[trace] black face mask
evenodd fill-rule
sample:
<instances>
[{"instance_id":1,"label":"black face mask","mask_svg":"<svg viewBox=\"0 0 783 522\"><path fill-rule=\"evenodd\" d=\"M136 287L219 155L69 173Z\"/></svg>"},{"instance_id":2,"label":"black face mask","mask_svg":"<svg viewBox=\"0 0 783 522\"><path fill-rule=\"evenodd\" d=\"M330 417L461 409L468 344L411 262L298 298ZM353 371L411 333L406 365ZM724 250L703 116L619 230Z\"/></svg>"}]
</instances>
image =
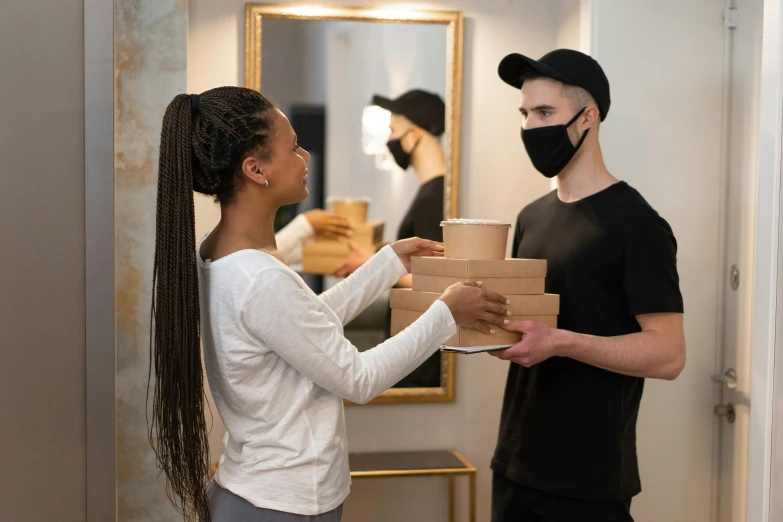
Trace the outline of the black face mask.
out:
<instances>
[{"instance_id":1,"label":"black face mask","mask_svg":"<svg viewBox=\"0 0 783 522\"><path fill-rule=\"evenodd\" d=\"M411 131L407 131L403 135L396 139L390 140L387 142L387 146L395 161L401 169L406 170L410 165L412 155L418 144L418 142L414 145L413 149L409 152L404 151L401 143L402 139Z\"/></svg>"},{"instance_id":2,"label":"black face mask","mask_svg":"<svg viewBox=\"0 0 783 522\"><path fill-rule=\"evenodd\" d=\"M526 130L522 128L521 135L525 148L535 168L547 178L552 178L559 174L571 160L582 144L587 135L589 129L585 130L576 147L572 144L567 131L568 127L573 124L586 108L582 108L567 124L554 125Z\"/></svg>"}]
</instances>

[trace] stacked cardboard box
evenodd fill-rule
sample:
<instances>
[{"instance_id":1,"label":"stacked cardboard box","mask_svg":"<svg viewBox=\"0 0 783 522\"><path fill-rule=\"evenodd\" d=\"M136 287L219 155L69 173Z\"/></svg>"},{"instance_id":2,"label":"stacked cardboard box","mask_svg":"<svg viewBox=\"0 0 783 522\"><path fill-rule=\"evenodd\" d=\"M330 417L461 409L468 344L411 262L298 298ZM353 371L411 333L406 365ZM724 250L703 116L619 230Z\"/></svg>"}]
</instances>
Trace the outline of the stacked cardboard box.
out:
<instances>
[{"instance_id":1,"label":"stacked cardboard box","mask_svg":"<svg viewBox=\"0 0 783 522\"><path fill-rule=\"evenodd\" d=\"M409 326L422 315L449 286L459 282L482 282L485 289L502 294L511 301L506 306L511 313L510 320L532 320L556 327L559 310L559 295L544 294L546 270L546 260L520 259L490 260L438 258L432 257L415 257L412 261L413 289L394 289L391 296L392 320L392 334L398 333ZM459 327L456 335L447 341L446 345L464 347L505 345L517 343L521 338L521 334L507 331L498 326L492 335L471 328Z\"/></svg>"},{"instance_id":2,"label":"stacked cardboard box","mask_svg":"<svg viewBox=\"0 0 783 522\"><path fill-rule=\"evenodd\" d=\"M340 267L352 251L347 240L332 240L317 236L314 240L303 245L302 260L302 271L306 273L326 275L331 274ZM383 241L384 221L378 220L354 225L352 240L372 252L376 252L385 245Z\"/></svg>"}]
</instances>

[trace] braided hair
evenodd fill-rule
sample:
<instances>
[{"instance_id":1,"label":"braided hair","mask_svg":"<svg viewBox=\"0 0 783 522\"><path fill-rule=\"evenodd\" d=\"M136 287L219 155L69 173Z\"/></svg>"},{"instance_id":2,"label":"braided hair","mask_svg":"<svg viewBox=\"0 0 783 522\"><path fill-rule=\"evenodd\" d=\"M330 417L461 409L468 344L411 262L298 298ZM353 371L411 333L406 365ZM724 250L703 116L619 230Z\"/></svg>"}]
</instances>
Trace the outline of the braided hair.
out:
<instances>
[{"instance_id":1,"label":"braided hair","mask_svg":"<svg viewBox=\"0 0 783 522\"><path fill-rule=\"evenodd\" d=\"M167 495L186 520L209 521L206 491L209 467L209 457L199 332L200 313L195 243L195 217L193 191L212 196L222 205L230 204L242 179L241 164L250 154L263 159L269 154L269 143L273 137L274 103L256 91L235 87L222 87L197 95L177 95L169 105L163 119L160 149L150 340L150 371L147 393L148 400L154 370L154 396L148 433L159 467L167 476Z\"/></svg>"}]
</instances>

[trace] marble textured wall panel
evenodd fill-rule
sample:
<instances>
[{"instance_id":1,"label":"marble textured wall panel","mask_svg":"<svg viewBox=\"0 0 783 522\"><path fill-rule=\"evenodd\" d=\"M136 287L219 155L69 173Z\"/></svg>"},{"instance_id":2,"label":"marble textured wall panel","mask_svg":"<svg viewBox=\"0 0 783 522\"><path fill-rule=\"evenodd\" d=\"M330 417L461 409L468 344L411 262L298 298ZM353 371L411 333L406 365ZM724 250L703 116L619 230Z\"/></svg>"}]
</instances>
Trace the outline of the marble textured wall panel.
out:
<instances>
[{"instance_id":1,"label":"marble textured wall panel","mask_svg":"<svg viewBox=\"0 0 783 522\"><path fill-rule=\"evenodd\" d=\"M146 398L149 357L150 309L154 245L157 169L161 123L165 108L174 96L186 90L188 0L115 0L115 155L116 313L117 329L116 376L118 520L122 522L149 522L178 521L182 519L167 498L164 479L158 476L155 460L147 435Z\"/></svg>"}]
</instances>

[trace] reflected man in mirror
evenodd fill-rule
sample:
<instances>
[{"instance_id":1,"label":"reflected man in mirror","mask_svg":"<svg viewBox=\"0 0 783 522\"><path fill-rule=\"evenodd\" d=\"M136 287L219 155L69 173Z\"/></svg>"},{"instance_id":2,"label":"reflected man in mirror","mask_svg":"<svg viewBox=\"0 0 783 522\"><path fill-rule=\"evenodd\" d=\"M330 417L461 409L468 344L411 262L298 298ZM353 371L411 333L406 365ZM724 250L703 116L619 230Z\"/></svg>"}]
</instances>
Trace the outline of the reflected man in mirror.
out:
<instances>
[{"instance_id":1,"label":"reflected man in mirror","mask_svg":"<svg viewBox=\"0 0 783 522\"><path fill-rule=\"evenodd\" d=\"M376 94L371 103L391 112L389 150L398 166L404 170L412 167L418 177L419 189L401 222L398 232L398 240L416 237L443 242L441 223L444 218L444 189L445 161L440 138L445 132L445 104L439 95L415 88L392 100ZM427 388L441 386L441 355L436 353L395 386L413 388ZM349 275L372 257L372 252L356 244L352 244L352 253L343 265L334 274L343 277ZM396 286L406 288L412 287L412 274L400 278ZM391 323L390 310L387 325Z\"/></svg>"},{"instance_id":2,"label":"reflected man in mirror","mask_svg":"<svg viewBox=\"0 0 783 522\"><path fill-rule=\"evenodd\" d=\"M376 94L371 103L391 112L390 128L391 132L388 147L398 166L404 170L412 167L418 177L419 189L400 225L397 240L415 237L442 242L441 222L444 218L444 187L445 161L440 139L445 130L445 103L437 94L416 89L409 91L392 100ZM372 252L356 244L352 244L353 253L334 274L342 278L350 274L372 257ZM412 278L408 274L397 283L399 287L412 287Z\"/></svg>"}]
</instances>

